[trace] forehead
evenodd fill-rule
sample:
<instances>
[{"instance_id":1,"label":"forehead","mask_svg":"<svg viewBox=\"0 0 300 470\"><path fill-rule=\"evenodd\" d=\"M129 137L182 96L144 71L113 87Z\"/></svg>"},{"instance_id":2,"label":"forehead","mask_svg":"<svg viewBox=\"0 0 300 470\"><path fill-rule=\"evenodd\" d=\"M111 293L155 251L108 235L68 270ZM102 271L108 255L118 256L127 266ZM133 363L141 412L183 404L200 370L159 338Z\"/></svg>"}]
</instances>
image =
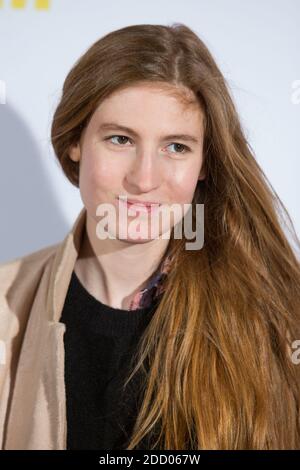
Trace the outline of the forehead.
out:
<instances>
[{"instance_id":1,"label":"forehead","mask_svg":"<svg viewBox=\"0 0 300 470\"><path fill-rule=\"evenodd\" d=\"M197 127L202 122L203 116L203 112L195 94L189 88L175 86L169 83L149 82L141 82L137 84L120 88L112 93L100 103L95 113L99 120L116 119L128 122L129 121L142 123L145 118L148 122L152 121L162 125L167 121L175 121L178 123L185 123L189 124L194 123Z\"/></svg>"}]
</instances>

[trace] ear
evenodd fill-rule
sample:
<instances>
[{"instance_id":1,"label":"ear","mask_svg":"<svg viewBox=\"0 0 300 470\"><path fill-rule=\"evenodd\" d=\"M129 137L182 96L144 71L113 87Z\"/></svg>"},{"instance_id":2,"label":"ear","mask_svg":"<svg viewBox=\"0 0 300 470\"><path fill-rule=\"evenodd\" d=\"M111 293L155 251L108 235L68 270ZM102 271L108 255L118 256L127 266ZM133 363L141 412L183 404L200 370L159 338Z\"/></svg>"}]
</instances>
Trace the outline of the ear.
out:
<instances>
[{"instance_id":1,"label":"ear","mask_svg":"<svg viewBox=\"0 0 300 470\"><path fill-rule=\"evenodd\" d=\"M74 162L78 162L80 159L81 155L81 151L79 143L75 144L77 145L73 145L70 147L69 154L70 159L74 161Z\"/></svg>"},{"instance_id":2,"label":"ear","mask_svg":"<svg viewBox=\"0 0 300 470\"><path fill-rule=\"evenodd\" d=\"M206 176L205 171L203 166L199 174L198 180L204 180Z\"/></svg>"}]
</instances>

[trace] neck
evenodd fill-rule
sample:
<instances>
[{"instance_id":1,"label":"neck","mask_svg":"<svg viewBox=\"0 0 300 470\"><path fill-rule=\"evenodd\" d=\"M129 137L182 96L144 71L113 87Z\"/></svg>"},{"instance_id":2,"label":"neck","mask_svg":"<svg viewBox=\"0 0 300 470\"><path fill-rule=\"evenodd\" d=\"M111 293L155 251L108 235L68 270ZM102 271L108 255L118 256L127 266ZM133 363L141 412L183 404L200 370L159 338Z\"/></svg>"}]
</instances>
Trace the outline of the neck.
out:
<instances>
[{"instance_id":1,"label":"neck","mask_svg":"<svg viewBox=\"0 0 300 470\"><path fill-rule=\"evenodd\" d=\"M166 251L170 239L165 239L159 238L142 243L136 243L123 240L107 238L103 240L99 240L96 235L96 224L98 223L87 214L86 225L83 236L79 255L75 265L75 270L76 274L88 292L103 303L115 308L128 309L131 301L136 293L145 287L149 278L158 267Z\"/></svg>"}]
</instances>

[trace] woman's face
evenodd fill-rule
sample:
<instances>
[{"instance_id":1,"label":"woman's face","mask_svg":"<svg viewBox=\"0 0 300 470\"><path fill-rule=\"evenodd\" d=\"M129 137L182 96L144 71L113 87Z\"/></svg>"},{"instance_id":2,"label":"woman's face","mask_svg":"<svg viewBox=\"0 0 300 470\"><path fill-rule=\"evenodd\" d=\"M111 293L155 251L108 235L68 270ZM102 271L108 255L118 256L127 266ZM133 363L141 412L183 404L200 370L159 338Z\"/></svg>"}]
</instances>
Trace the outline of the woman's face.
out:
<instances>
[{"instance_id":1,"label":"woman's face","mask_svg":"<svg viewBox=\"0 0 300 470\"><path fill-rule=\"evenodd\" d=\"M87 216L98 222L97 207L102 204L111 204L116 214L116 230L108 226L108 232L114 231L113 237L139 242L155 238L169 232L185 213L177 212L171 219L160 215L174 204L181 205L191 203L198 179L203 179L205 175L201 172L203 160L202 148L203 140L203 115L198 102L186 105L161 85L139 84L116 91L103 101L95 111L83 133L80 142L70 150L70 157L75 161L80 161L79 187L82 199L87 211ZM130 223L138 217L140 238L135 239L127 229L125 238L119 234L120 223L124 225L124 219L118 224L119 206L118 196L123 196L143 202L154 202L162 204L158 212L137 212L133 215L126 214L127 226L132 228L138 225ZM154 217L162 217L156 232L152 231Z\"/></svg>"}]
</instances>

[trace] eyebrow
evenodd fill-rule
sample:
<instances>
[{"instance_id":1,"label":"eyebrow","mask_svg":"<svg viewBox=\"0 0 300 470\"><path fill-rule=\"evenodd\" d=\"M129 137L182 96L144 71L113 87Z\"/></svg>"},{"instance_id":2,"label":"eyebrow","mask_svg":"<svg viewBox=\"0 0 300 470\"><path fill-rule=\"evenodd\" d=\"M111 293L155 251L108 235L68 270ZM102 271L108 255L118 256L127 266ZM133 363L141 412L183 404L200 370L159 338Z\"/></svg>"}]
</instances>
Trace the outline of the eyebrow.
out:
<instances>
[{"instance_id":1,"label":"eyebrow","mask_svg":"<svg viewBox=\"0 0 300 470\"><path fill-rule=\"evenodd\" d=\"M99 130L116 130L118 129L131 134L135 136L135 137L139 137L138 133L134 130L126 126L121 125L117 123L111 122L106 122L108 123L103 123L99 126ZM194 136L187 134L171 134L169 135L161 136L161 140L182 140L194 143L200 143L199 139L198 139Z\"/></svg>"}]
</instances>

